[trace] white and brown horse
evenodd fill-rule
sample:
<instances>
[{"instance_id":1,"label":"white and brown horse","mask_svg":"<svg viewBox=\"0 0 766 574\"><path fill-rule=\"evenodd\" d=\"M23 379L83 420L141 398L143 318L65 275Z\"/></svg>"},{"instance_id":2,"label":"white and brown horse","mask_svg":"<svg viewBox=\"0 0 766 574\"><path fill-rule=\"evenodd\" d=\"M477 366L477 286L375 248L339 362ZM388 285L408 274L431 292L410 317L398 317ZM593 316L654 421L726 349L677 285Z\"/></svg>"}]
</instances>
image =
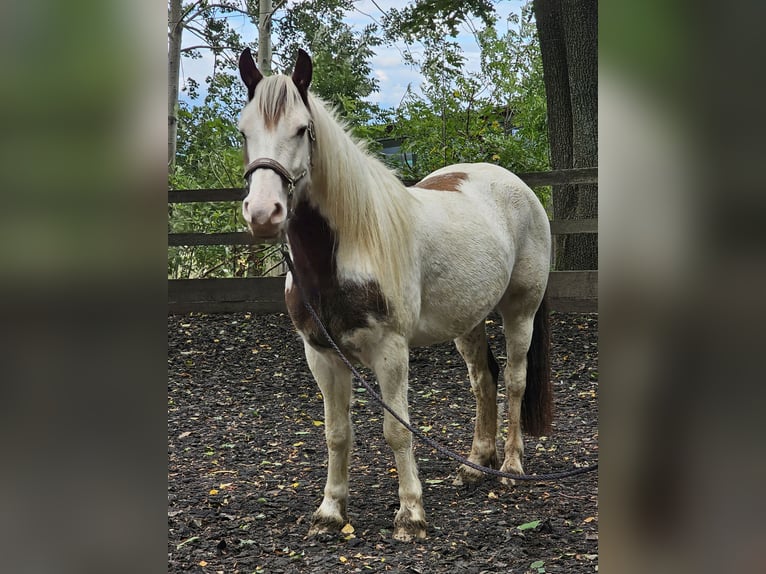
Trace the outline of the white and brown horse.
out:
<instances>
[{"instance_id":1,"label":"white and brown horse","mask_svg":"<svg viewBox=\"0 0 766 574\"><path fill-rule=\"evenodd\" d=\"M323 395L328 468L324 498L314 514L309 533L337 532L347 523L348 469L352 435L350 415L352 377L305 310L298 282L343 352L375 372L384 399L404 420L408 420L408 348L453 340L465 361L477 403L475 430L469 460L497 469L497 383L499 370L486 341L485 319L495 308L503 318L507 351L504 378L508 411L508 430L501 470L522 474L522 426L533 435L545 434L550 427L551 407L548 354L548 315L544 299L549 271L550 237L548 217L536 196L515 174L491 164L460 164L439 169L412 188L405 188L391 171L355 141L329 108L308 90L312 77L312 60L301 50L292 75L261 76L248 49L239 58L240 74L248 90L249 101L242 111L239 128L245 139L247 194L241 210L253 235L263 239L286 238L297 275L287 274L285 290L288 311L304 342L306 359ZM401 540L426 537L426 520L411 434L386 411L383 428L385 439L393 450L399 479L400 507L394 519L394 537ZM463 464L455 482L476 482L482 474Z\"/></svg>"}]
</instances>

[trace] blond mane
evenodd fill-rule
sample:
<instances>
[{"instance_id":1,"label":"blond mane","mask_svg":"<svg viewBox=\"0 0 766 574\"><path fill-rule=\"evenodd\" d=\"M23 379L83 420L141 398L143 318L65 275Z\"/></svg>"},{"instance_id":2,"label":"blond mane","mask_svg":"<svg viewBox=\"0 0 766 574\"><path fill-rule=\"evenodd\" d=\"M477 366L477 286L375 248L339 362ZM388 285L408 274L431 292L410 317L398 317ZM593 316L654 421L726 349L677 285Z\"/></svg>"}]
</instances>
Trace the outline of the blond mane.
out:
<instances>
[{"instance_id":1,"label":"blond mane","mask_svg":"<svg viewBox=\"0 0 766 574\"><path fill-rule=\"evenodd\" d=\"M414 199L392 171L379 160L368 152L364 143L355 139L333 111L319 98L310 94L309 102L315 125L317 139L314 151L312 175L312 195L338 234L340 243L346 242L358 248L366 257L384 294L393 305L393 310L396 314L403 309L402 303L405 290L405 284L413 265L413 242L412 203Z\"/></svg>"}]
</instances>

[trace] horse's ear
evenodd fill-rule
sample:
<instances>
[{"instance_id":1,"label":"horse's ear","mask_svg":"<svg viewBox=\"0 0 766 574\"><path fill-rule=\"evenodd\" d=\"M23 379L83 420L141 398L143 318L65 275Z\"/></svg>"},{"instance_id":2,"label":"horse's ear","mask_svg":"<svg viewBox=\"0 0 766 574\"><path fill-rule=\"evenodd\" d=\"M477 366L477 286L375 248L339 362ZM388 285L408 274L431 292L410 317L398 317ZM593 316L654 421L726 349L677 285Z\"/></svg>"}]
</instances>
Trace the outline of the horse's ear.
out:
<instances>
[{"instance_id":1,"label":"horse's ear","mask_svg":"<svg viewBox=\"0 0 766 574\"><path fill-rule=\"evenodd\" d=\"M299 49L297 59L294 70L292 74L292 79L298 89L305 104L308 106L308 89L312 80L313 66L310 56L302 49Z\"/></svg>"},{"instance_id":2,"label":"horse's ear","mask_svg":"<svg viewBox=\"0 0 766 574\"><path fill-rule=\"evenodd\" d=\"M242 52L239 59L239 69L242 80L248 89L248 100L252 100L256 86L264 76L261 73L258 69L252 57L250 48L245 48Z\"/></svg>"}]
</instances>

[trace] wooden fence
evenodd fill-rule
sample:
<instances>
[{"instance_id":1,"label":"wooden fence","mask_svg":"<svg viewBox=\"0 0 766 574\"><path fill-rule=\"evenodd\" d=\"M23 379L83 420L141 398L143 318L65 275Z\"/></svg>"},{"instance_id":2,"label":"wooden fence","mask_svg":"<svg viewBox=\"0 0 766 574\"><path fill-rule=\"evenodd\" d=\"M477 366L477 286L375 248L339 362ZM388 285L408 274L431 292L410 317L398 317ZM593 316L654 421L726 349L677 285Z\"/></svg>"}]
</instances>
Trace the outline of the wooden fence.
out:
<instances>
[{"instance_id":1,"label":"wooden fence","mask_svg":"<svg viewBox=\"0 0 766 574\"><path fill-rule=\"evenodd\" d=\"M254 313L285 312L283 277L255 277L249 278L214 279L181 279L168 281L168 313L202 312L207 313L220 313L248 311ZM596 312L598 272L594 270L580 271L552 271L549 279L548 294L552 309L559 312ZM578 169L518 174L530 187L549 185L560 185L597 183L597 168L582 168ZM249 233L245 232L229 233L170 233L167 246L226 245L249 245L255 243ZM168 194L168 203L221 202L242 201L242 188L228 189L171 190ZM551 221L551 232L555 235L582 233L597 233L597 219ZM404 181L408 186L416 182Z\"/></svg>"}]
</instances>

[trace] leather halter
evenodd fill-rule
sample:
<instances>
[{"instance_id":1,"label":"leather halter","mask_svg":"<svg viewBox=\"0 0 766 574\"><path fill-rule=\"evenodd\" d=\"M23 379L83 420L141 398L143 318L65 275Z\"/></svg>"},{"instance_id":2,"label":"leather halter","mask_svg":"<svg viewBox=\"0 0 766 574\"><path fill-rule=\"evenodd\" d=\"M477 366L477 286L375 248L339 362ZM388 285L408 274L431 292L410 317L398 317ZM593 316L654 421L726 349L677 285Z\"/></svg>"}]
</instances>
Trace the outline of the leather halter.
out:
<instances>
[{"instance_id":1,"label":"leather halter","mask_svg":"<svg viewBox=\"0 0 766 574\"><path fill-rule=\"evenodd\" d=\"M243 176L245 180L249 182L249 179L253 172L259 169L270 169L278 174L287 185L288 205L288 213L292 210L292 199L297 182L298 182L308 174L308 168L294 176L289 172L287 168L277 161L271 158L257 158L249 163L245 168ZM311 148L316 140L316 136L314 126L314 122L310 121L307 128ZM310 149L309 158L309 166L312 167L312 155Z\"/></svg>"}]
</instances>

